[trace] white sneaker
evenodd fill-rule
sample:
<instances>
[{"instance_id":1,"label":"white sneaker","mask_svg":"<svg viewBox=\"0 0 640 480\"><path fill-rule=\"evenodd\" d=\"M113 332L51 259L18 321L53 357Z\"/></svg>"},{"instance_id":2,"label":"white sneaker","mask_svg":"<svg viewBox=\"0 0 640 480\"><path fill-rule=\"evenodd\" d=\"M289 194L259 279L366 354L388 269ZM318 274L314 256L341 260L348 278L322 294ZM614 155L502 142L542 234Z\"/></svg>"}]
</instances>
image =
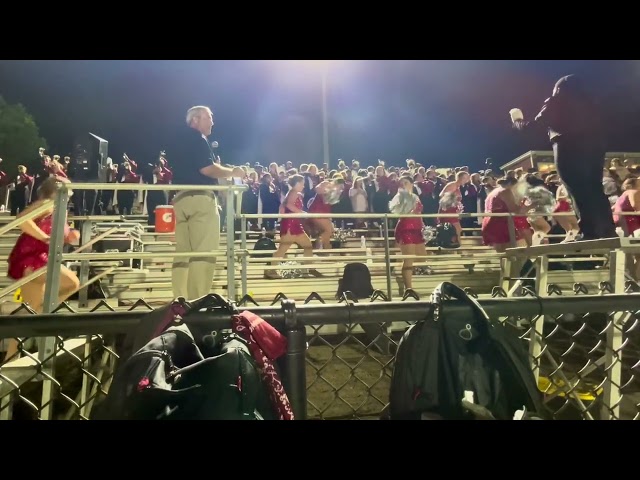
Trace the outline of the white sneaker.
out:
<instances>
[{"instance_id":1,"label":"white sneaker","mask_svg":"<svg viewBox=\"0 0 640 480\"><path fill-rule=\"evenodd\" d=\"M565 239L560 243L566 243L576 241L577 236L579 232L578 230L568 230Z\"/></svg>"},{"instance_id":2,"label":"white sneaker","mask_svg":"<svg viewBox=\"0 0 640 480\"><path fill-rule=\"evenodd\" d=\"M546 236L543 232L534 232L532 236L532 246L536 246L541 245Z\"/></svg>"}]
</instances>

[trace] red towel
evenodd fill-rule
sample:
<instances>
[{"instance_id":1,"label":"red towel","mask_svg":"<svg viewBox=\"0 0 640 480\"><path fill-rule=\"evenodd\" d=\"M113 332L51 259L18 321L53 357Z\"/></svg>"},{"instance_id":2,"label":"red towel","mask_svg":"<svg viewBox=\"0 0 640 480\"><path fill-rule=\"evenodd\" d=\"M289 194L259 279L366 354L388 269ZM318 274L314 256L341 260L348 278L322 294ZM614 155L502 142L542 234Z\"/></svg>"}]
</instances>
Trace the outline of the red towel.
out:
<instances>
[{"instance_id":1,"label":"red towel","mask_svg":"<svg viewBox=\"0 0 640 480\"><path fill-rule=\"evenodd\" d=\"M233 316L232 323L233 331L247 341L249 349L260 371L262 379L267 385L271 402L279 420L293 420L294 416L288 398L273 362L287 351L287 340L282 334L267 322L258 316L245 310L241 314Z\"/></svg>"}]
</instances>

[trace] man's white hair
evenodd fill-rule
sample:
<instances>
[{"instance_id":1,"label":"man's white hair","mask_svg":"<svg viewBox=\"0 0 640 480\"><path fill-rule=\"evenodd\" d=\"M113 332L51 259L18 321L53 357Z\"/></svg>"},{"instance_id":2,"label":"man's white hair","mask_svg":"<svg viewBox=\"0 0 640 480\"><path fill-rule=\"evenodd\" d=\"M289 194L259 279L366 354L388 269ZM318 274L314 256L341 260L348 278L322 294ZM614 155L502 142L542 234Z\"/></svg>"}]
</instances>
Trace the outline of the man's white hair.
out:
<instances>
[{"instance_id":1,"label":"man's white hair","mask_svg":"<svg viewBox=\"0 0 640 480\"><path fill-rule=\"evenodd\" d=\"M186 117L186 123L190 126L194 118L198 117L198 116L204 112L209 113L207 114L212 114L211 110L209 107L205 106L195 106L190 108L187 112Z\"/></svg>"}]
</instances>

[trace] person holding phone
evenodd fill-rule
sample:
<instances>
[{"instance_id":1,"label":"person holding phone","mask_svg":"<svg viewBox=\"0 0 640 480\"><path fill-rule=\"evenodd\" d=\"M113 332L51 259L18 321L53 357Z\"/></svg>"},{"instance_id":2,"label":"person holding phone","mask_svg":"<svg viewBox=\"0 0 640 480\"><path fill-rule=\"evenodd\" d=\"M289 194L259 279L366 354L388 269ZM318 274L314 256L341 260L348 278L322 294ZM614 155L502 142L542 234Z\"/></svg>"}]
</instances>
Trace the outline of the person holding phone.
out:
<instances>
[{"instance_id":1,"label":"person holding phone","mask_svg":"<svg viewBox=\"0 0 640 480\"><path fill-rule=\"evenodd\" d=\"M218 179L243 178L244 170L239 167L226 167L219 164L208 139L212 132L214 123L211 109L206 106L194 106L187 111L186 118L187 128L180 131L173 162L173 185L216 185ZM208 252L219 249L220 239L220 217L217 198L213 191L204 188L196 191L178 191L173 201L176 224L175 238L176 242L176 252ZM175 258L172 271L172 284L174 297L183 297L189 300L200 298L210 292L215 270L216 257Z\"/></svg>"},{"instance_id":2,"label":"person holding phone","mask_svg":"<svg viewBox=\"0 0 640 480\"><path fill-rule=\"evenodd\" d=\"M521 110L516 108L509 111L514 128L523 130L531 126L539 126L547 129L550 142L552 143L556 167L561 179L573 201L574 210L579 217L579 225L582 232L582 239L587 240L617 237L609 202L603 191L602 180L602 170L604 166L606 146L602 113L593 96L589 94L581 79L575 75L567 75L556 82L551 96L544 103L543 107L533 121L526 121Z\"/></svg>"}]
</instances>

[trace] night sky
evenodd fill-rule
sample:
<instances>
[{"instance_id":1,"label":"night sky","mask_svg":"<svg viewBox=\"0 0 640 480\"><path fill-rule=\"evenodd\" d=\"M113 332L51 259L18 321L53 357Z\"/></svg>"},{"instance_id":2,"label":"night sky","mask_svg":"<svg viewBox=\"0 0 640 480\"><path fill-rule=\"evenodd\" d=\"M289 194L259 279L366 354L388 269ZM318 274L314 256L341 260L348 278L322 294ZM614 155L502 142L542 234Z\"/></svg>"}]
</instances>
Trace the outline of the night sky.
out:
<instances>
[{"instance_id":1,"label":"night sky","mask_svg":"<svg viewBox=\"0 0 640 480\"><path fill-rule=\"evenodd\" d=\"M321 73L312 63L289 61L178 61L112 61L0 61L0 93L9 103L22 102L33 115L53 154L69 154L74 136L89 131L110 140L109 154L118 163L123 152L140 161L152 161L161 149L166 149L171 162L171 135L184 124L185 111L196 103L212 106L216 124L211 138L219 141L224 163L285 161L322 163ZM331 160L357 158L371 165L379 158L397 166L412 157L421 163L442 166L468 165L479 169L488 156L500 165L531 149L551 149L544 135L525 138L510 128L508 109L519 106L528 117L536 114L558 78L571 72L587 77L606 107L610 151L640 151L640 61L511 61L477 60L443 61L400 60L396 61L334 61L328 67L328 102Z\"/></svg>"}]
</instances>

